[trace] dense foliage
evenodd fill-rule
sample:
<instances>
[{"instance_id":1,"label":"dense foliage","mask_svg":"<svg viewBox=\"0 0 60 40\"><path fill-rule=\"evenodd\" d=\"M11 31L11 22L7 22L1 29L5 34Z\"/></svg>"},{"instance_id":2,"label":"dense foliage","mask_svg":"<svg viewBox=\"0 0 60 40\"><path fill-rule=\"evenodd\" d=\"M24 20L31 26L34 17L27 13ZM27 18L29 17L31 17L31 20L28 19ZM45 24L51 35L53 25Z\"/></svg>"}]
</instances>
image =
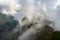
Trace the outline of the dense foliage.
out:
<instances>
[{"instance_id":1,"label":"dense foliage","mask_svg":"<svg viewBox=\"0 0 60 40\"><path fill-rule=\"evenodd\" d=\"M44 34L43 34L36 39L39 40L60 40L60 31L55 31L53 32L49 32L51 33L46 35Z\"/></svg>"}]
</instances>

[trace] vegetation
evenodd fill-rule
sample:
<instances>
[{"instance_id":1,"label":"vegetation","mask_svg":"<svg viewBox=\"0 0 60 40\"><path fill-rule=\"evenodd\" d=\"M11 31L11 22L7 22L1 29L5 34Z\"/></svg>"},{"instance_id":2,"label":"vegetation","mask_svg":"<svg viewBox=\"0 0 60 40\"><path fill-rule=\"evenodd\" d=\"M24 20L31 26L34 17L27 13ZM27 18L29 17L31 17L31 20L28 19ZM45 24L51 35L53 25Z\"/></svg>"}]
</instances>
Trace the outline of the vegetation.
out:
<instances>
[{"instance_id":1,"label":"vegetation","mask_svg":"<svg viewBox=\"0 0 60 40\"><path fill-rule=\"evenodd\" d=\"M46 25L46 26L42 28L42 30L41 35L36 39L39 40L52 40L53 36L53 28L49 27L51 26Z\"/></svg>"},{"instance_id":2,"label":"vegetation","mask_svg":"<svg viewBox=\"0 0 60 40\"><path fill-rule=\"evenodd\" d=\"M53 39L56 40L60 40L60 31L55 31L53 35Z\"/></svg>"},{"instance_id":3,"label":"vegetation","mask_svg":"<svg viewBox=\"0 0 60 40\"><path fill-rule=\"evenodd\" d=\"M43 34L36 39L39 40L60 40L60 31L53 31L55 32L50 32L52 33L45 35L47 34Z\"/></svg>"}]
</instances>

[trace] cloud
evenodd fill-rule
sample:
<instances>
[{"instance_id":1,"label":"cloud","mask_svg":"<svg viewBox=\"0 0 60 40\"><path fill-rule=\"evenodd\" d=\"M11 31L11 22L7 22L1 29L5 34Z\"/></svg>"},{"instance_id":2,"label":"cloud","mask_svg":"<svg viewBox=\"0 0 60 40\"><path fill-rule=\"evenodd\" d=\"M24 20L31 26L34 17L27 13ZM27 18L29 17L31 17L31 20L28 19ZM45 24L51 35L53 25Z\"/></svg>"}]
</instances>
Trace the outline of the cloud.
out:
<instances>
[{"instance_id":1,"label":"cloud","mask_svg":"<svg viewBox=\"0 0 60 40\"><path fill-rule=\"evenodd\" d=\"M59 6L60 4L60 0L37 0L33 2L35 2L35 4L30 2L29 1L30 5L29 3L27 7L26 5L25 11L26 9L25 14L25 16L26 14L28 18L37 18L39 16L43 17L41 18L43 19L46 17L43 15L47 15L48 19L49 19L55 22L56 24L55 20L56 22L56 17L58 16L57 13L58 15L57 10L58 12L57 6ZM32 4L32 5L31 6L31 4ZM33 7L33 5L34 5L34 6ZM32 8L33 8L33 9L32 10ZM28 10L27 11L27 9L28 9ZM57 20L58 20L58 19L57 18ZM56 25L56 27L57 27L57 26ZM59 27L58 26L58 28L59 28Z\"/></svg>"},{"instance_id":2,"label":"cloud","mask_svg":"<svg viewBox=\"0 0 60 40\"><path fill-rule=\"evenodd\" d=\"M60 0L0 0L0 11L2 8L2 12L6 14L12 14L13 15L20 20L22 20L20 19L24 17L22 16L26 16L29 20L34 19L38 19L40 16L41 16L43 20L45 18L45 14L48 18L49 19L55 22L55 21L60 20L58 19L56 20L56 18L57 18L59 13L58 14L59 10L58 9L60 8L56 8L60 5ZM59 28L59 27L58 26L58 28ZM38 17L38 18L37 18L37 17Z\"/></svg>"},{"instance_id":3,"label":"cloud","mask_svg":"<svg viewBox=\"0 0 60 40\"><path fill-rule=\"evenodd\" d=\"M12 14L12 15L16 13L17 11L15 10L20 10L21 6L21 4L19 4L17 0L0 0L0 5L4 7L5 5L6 7L6 8L2 8L2 12L6 14ZM7 7L8 7L9 8L7 8Z\"/></svg>"},{"instance_id":4,"label":"cloud","mask_svg":"<svg viewBox=\"0 0 60 40\"><path fill-rule=\"evenodd\" d=\"M60 31L60 24L59 26L60 22L60 18L59 20L60 16L60 5L58 5L56 9L56 14L57 12L56 17L56 22L55 20L56 24L56 28L55 29L59 31Z\"/></svg>"}]
</instances>

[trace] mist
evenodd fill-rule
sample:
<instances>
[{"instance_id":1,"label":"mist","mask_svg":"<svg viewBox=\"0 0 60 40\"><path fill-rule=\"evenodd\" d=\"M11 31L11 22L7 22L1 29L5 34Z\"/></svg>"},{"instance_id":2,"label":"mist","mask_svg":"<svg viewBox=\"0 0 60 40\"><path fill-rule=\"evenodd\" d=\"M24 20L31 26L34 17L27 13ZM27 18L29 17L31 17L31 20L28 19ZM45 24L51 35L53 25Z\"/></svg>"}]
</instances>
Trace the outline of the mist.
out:
<instances>
[{"instance_id":1,"label":"mist","mask_svg":"<svg viewBox=\"0 0 60 40\"><path fill-rule=\"evenodd\" d=\"M47 25L51 26L52 28L54 28L55 31L60 31L60 25L59 25L60 23L59 23L60 21L59 21L60 19L59 18L60 16L59 16L59 13L60 11L59 10L60 10L60 0L0 0L0 12L2 12L3 14L6 14L6 15L11 15L15 17L15 19L19 21L19 24L20 26L19 26L19 29L21 31L21 33L23 33L22 35L19 36L18 40L22 39L21 40L27 39L26 40L29 40L29 39L34 40L34 39L30 38L31 36L36 36L36 37L33 38L37 38L38 36L36 36L36 34L41 33L41 28ZM26 29L27 31L24 31L24 33L22 32L23 30L21 29L24 25L27 25L32 22L34 24L29 28ZM26 17L28 20L27 24L25 23L25 20L24 23L22 21L23 18ZM52 26L49 24L54 23L55 24L55 26L52 25ZM36 31L38 28L40 32ZM37 24L35 25L35 22L37 22ZM31 33L31 32L33 32ZM30 35L32 35L30 36ZM34 35L33 35L34 34Z\"/></svg>"}]
</instances>

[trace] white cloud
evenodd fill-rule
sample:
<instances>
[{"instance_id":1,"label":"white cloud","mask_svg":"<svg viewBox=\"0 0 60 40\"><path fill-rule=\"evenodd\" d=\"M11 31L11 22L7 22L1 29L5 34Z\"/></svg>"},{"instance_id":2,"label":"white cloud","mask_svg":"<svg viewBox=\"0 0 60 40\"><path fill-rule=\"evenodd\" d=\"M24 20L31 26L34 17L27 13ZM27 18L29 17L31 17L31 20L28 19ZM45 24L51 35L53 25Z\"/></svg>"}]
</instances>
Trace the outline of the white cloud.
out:
<instances>
[{"instance_id":1,"label":"white cloud","mask_svg":"<svg viewBox=\"0 0 60 40\"><path fill-rule=\"evenodd\" d=\"M0 0L0 5L3 5L8 7L8 11L5 7L5 9L2 8L3 12L5 12L5 14L11 14L12 14L12 15L16 13L16 10L20 10L21 6L21 4L19 4L17 0ZM6 13L6 12L7 12L8 13Z\"/></svg>"},{"instance_id":2,"label":"white cloud","mask_svg":"<svg viewBox=\"0 0 60 40\"><path fill-rule=\"evenodd\" d=\"M40 0L39 1L37 0L36 3L38 3L40 1L40 6L39 5L36 6L29 5L30 9L28 10L27 11L29 15L27 16L31 16L30 17L34 15L36 15L34 17L38 16L39 14L41 17L41 13L42 13L48 16L51 20L55 22L56 21L57 9L58 11L57 6L59 6L60 4L60 0ZM36 7L33 11L32 7L33 8ZM31 9L33 12L31 14ZM39 6L39 8L37 7L38 6ZM32 2L32 4L33 4L33 3ZM39 9L41 10L38 10ZM39 11L41 12L38 12ZM59 28L59 27L58 26L58 28Z\"/></svg>"},{"instance_id":3,"label":"white cloud","mask_svg":"<svg viewBox=\"0 0 60 40\"><path fill-rule=\"evenodd\" d=\"M57 11L58 9L57 8L60 4L60 0L35 0L37 1L31 0L27 0L27 4L24 4L24 7L21 8L21 4L17 2L19 2L19 0L0 0L0 5L3 5L8 7L4 9L5 8L1 8L3 9L3 13L8 14L12 14L13 15L17 13L20 14L18 15L24 14L23 17L24 15L27 16L30 20L32 17L35 18L40 15L40 16L46 15L51 19L54 21L56 21L57 13L58 15ZM20 9L24 12L19 13L15 10L20 10ZM36 5L33 3L38 3ZM24 0L23 3L25 3ZM21 1L21 3L22 3L22 2ZM43 14L44 15L42 15L42 14ZM58 20L58 19L57 18L57 20ZM59 27L58 26L58 28L59 28Z\"/></svg>"}]
</instances>

